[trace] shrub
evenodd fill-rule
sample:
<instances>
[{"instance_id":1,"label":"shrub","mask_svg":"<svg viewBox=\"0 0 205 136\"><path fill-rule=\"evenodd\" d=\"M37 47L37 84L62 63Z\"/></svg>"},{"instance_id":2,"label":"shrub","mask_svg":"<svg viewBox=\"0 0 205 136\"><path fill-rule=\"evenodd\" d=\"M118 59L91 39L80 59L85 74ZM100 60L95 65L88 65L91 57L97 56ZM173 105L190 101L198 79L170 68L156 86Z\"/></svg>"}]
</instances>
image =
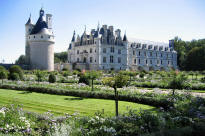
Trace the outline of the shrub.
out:
<instances>
[{"instance_id":1,"label":"shrub","mask_svg":"<svg viewBox=\"0 0 205 136\"><path fill-rule=\"evenodd\" d=\"M49 77L49 83L55 83L56 81L56 76L54 74L50 74Z\"/></svg>"},{"instance_id":2,"label":"shrub","mask_svg":"<svg viewBox=\"0 0 205 136\"><path fill-rule=\"evenodd\" d=\"M84 73L80 73L79 75L80 77L78 83L83 83L87 85L90 85L89 79L88 76L87 77Z\"/></svg>"},{"instance_id":3,"label":"shrub","mask_svg":"<svg viewBox=\"0 0 205 136\"><path fill-rule=\"evenodd\" d=\"M201 80L201 82L205 83L205 77L202 77Z\"/></svg>"},{"instance_id":4,"label":"shrub","mask_svg":"<svg viewBox=\"0 0 205 136\"><path fill-rule=\"evenodd\" d=\"M12 66L9 68L10 75L9 73L9 79L11 79L11 77L10 76L14 73L18 74L20 80L23 80L23 71L20 66L16 65Z\"/></svg>"},{"instance_id":5,"label":"shrub","mask_svg":"<svg viewBox=\"0 0 205 136\"><path fill-rule=\"evenodd\" d=\"M37 70L35 72L37 79L38 83L39 82L43 81L43 79L45 75L45 73L43 71Z\"/></svg>"},{"instance_id":6,"label":"shrub","mask_svg":"<svg viewBox=\"0 0 205 136\"><path fill-rule=\"evenodd\" d=\"M11 80L15 80L16 81L20 80L20 77L18 73L11 73L9 76L10 81Z\"/></svg>"},{"instance_id":7,"label":"shrub","mask_svg":"<svg viewBox=\"0 0 205 136\"><path fill-rule=\"evenodd\" d=\"M141 72L139 75L140 78L144 78L145 74L144 72Z\"/></svg>"}]
</instances>

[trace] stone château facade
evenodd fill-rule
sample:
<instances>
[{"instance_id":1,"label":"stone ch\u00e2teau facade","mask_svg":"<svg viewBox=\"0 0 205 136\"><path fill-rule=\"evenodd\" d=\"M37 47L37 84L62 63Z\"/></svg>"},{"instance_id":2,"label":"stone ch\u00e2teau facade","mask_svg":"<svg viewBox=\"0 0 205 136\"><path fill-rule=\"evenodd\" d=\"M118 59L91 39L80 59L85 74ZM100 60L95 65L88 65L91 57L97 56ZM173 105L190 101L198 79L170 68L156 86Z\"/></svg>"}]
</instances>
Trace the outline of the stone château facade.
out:
<instances>
[{"instance_id":1,"label":"stone ch\u00e2teau facade","mask_svg":"<svg viewBox=\"0 0 205 136\"><path fill-rule=\"evenodd\" d=\"M169 41L169 44L155 43L154 42L142 41L129 42L125 33L122 39L120 28L114 31L113 26L104 25L100 28L98 24L97 30L92 29L90 34L86 34L86 29L81 36L76 36L74 31L73 37L68 49L68 63L72 69L77 68L81 69L94 70L129 70L127 69L134 70L162 70L177 69L177 53L174 49L174 44L172 40Z\"/></svg>"},{"instance_id":2,"label":"stone ch\u00e2teau facade","mask_svg":"<svg viewBox=\"0 0 205 136\"><path fill-rule=\"evenodd\" d=\"M41 9L39 18L36 24L34 25L31 20L31 16L30 15L29 19L25 25L26 32L25 36L26 52L25 50L26 56L26 63L29 65L30 69L38 69L52 71L54 70L54 46L55 42L53 33L52 28L52 15L50 14L46 14L46 16L44 15L44 11L45 10Z\"/></svg>"}]
</instances>

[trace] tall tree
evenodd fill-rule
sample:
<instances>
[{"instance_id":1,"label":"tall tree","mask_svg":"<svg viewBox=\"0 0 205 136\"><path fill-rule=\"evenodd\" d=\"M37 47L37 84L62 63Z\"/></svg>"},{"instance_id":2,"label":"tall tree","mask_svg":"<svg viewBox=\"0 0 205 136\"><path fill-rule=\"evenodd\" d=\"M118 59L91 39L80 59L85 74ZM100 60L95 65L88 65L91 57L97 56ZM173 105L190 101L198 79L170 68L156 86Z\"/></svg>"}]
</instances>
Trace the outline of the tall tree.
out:
<instances>
[{"instance_id":1,"label":"tall tree","mask_svg":"<svg viewBox=\"0 0 205 136\"><path fill-rule=\"evenodd\" d=\"M129 77L124 75L120 73L119 73L113 77L107 77L103 78L103 81L102 79L103 84L109 86L113 88L115 93L115 102L116 116L118 116L118 93L117 88L121 88L127 84Z\"/></svg>"}]
</instances>

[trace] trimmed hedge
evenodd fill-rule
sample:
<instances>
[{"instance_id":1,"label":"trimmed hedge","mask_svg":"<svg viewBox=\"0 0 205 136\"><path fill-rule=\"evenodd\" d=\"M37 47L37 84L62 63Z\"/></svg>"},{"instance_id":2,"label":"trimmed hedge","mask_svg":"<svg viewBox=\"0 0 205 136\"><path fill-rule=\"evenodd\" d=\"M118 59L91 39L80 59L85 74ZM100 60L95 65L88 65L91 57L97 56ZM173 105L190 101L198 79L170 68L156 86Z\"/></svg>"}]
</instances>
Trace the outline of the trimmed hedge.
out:
<instances>
[{"instance_id":1,"label":"trimmed hedge","mask_svg":"<svg viewBox=\"0 0 205 136\"><path fill-rule=\"evenodd\" d=\"M130 85L132 85L136 87L151 88L158 88L167 89L171 89L168 84L169 83L159 83L145 82L135 82ZM205 84L195 85L188 85L188 84L184 86L184 89L201 90L205 90Z\"/></svg>"},{"instance_id":2,"label":"trimmed hedge","mask_svg":"<svg viewBox=\"0 0 205 136\"><path fill-rule=\"evenodd\" d=\"M88 98L106 99L115 100L114 93L110 92L102 91L95 91L77 90L72 90L60 89L45 87L36 87L32 86L28 87L15 85L0 85L0 88L4 89L8 89L17 90L34 92L41 93L52 94L61 95L72 96ZM157 107L164 107L162 108L167 109L171 106L173 106L173 103L169 101L168 101L166 97L160 98L150 97L141 95L125 94L119 94L119 100L122 101L134 102L137 103L149 105Z\"/></svg>"}]
</instances>

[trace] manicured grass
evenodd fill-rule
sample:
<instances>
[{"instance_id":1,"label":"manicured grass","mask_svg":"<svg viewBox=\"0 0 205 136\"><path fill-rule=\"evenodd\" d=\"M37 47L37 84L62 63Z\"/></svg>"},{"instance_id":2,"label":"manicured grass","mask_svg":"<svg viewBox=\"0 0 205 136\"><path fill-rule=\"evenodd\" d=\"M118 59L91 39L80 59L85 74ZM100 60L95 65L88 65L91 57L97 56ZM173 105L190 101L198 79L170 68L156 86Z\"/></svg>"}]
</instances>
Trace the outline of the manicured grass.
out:
<instances>
[{"instance_id":1,"label":"manicured grass","mask_svg":"<svg viewBox=\"0 0 205 136\"><path fill-rule=\"evenodd\" d=\"M0 89L0 106L11 104L22 104L24 109L24 110L32 112L43 113L44 113L50 110L55 116L64 115L65 113L72 114L76 112L77 112L81 115L86 115L90 116L94 115L95 112L104 110L105 115L111 115L111 116L115 115L115 104L113 100L92 99L88 98L84 98L68 96L51 95L49 94L34 93L22 91L8 90L4 89ZM119 101L119 112L121 113L126 111L128 106L129 108L135 109L154 110L155 108L151 106L129 102Z\"/></svg>"}]
</instances>

